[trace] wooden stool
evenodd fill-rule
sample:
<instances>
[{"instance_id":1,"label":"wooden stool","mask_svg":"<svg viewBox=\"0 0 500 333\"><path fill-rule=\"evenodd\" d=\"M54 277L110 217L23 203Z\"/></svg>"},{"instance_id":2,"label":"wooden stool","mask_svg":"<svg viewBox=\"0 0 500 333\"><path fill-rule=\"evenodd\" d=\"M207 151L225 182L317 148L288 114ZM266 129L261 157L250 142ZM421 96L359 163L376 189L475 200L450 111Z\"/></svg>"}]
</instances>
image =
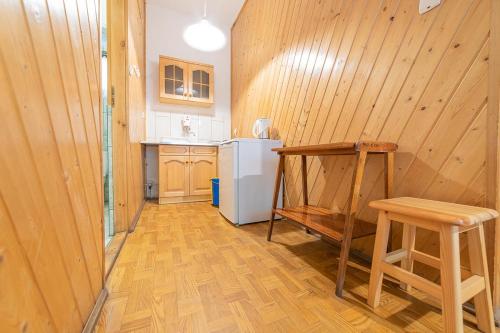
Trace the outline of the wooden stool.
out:
<instances>
[{"instance_id":1,"label":"wooden stool","mask_svg":"<svg viewBox=\"0 0 500 333\"><path fill-rule=\"evenodd\" d=\"M383 277L384 273L400 280L408 290L412 286L441 300L445 332L463 332L463 323L462 304L473 297L479 329L485 332L495 332L485 244L483 222L497 217L498 213L494 210L483 208L436 201L406 197L372 201L369 206L379 210L377 229L369 287L368 304L374 308L379 305ZM440 259L415 250L416 227L438 232L440 236ZM387 246L391 220L404 223L402 248L387 254ZM439 269L441 273L441 286L412 273L414 260ZM467 231L471 271L460 267L459 233ZM391 264L401 261L401 268ZM461 276L465 278L463 282Z\"/></svg>"}]
</instances>

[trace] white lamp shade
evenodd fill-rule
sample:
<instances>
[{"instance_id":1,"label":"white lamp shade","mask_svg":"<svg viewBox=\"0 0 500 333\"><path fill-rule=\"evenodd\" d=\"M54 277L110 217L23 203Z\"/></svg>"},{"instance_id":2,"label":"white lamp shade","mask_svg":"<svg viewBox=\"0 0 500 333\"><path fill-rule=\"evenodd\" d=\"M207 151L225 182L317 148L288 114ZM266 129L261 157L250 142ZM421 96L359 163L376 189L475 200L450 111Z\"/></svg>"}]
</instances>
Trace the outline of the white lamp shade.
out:
<instances>
[{"instance_id":1,"label":"white lamp shade","mask_svg":"<svg viewBox=\"0 0 500 333\"><path fill-rule=\"evenodd\" d=\"M184 32L183 37L184 41L190 46L196 49L207 52L215 51L221 49L225 45L226 41L225 36L221 30L209 23L206 19L202 19L200 22L189 26Z\"/></svg>"}]
</instances>

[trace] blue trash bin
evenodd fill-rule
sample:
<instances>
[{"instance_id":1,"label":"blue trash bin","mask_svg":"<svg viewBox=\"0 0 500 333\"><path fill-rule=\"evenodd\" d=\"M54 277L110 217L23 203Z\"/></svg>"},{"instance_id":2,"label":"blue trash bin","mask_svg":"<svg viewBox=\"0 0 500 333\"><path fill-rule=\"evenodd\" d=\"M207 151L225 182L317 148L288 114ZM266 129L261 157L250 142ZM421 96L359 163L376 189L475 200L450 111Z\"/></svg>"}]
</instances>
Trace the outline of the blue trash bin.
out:
<instances>
[{"instance_id":1,"label":"blue trash bin","mask_svg":"<svg viewBox=\"0 0 500 333\"><path fill-rule=\"evenodd\" d=\"M219 205L219 178L213 178L211 179L212 183L212 205L218 207Z\"/></svg>"}]
</instances>

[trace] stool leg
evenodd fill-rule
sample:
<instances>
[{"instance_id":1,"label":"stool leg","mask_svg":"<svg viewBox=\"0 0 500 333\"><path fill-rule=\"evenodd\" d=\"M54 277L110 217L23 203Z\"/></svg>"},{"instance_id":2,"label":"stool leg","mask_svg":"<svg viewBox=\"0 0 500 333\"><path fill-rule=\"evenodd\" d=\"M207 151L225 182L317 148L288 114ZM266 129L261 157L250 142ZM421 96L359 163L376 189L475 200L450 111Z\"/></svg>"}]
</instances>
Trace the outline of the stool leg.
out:
<instances>
[{"instance_id":1,"label":"stool leg","mask_svg":"<svg viewBox=\"0 0 500 333\"><path fill-rule=\"evenodd\" d=\"M440 251L441 273L442 301L442 308L444 327L445 332L463 333L463 317L461 299L461 281L460 262L459 239L459 231L457 226L442 225L440 232Z\"/></svg>"},{"instance_id":2,"label":"stool leg","mask_svg":"<svg viewBox=\"0 0 500 333\"><path fill-rule=\"evenodd\" d=\"M476 312L476 316L479 329L484 332L494 332L495 330L492 306L492 300L490 288L488 269L487 263L485 241L483 225L481 223L478 227L467 232L469 253L470 259L471 273L476 275L483 276L485 280L485 284L486 288L474 297L474 301Z\"/></svg>"},{"instance_id":3,"label":"stool leg","mask_svg":"<svg viewBox=\"0 0 500 333\"><path fill-rule=\"evenodd\" d=\"M387 246L389 238L391 222L387 217L387 213L384 211L380 211L378 217L376 236L373 254L369 285L368 300L369 305L374 308L379 305L382 285L383 277L383 273L380 267L381 262L386 258L387 250Z\"/></svg>"},{"instance_id":4,"label":"stool leg","mask_svg":"<svg viewBox=\"0 0 500 333\"><path fill-rule=\"evenodd\" d=\"M413 273L413 267L414 261L411 256L411 251L415 249L416 226L407 224L404 224L403 227L402 244L402 248L407 250L408 256L401 261L401 268ZM401 282L400 287L408 292L412 291L411 290L411 285L406 284Z\"/></svg>"}]
</instances>

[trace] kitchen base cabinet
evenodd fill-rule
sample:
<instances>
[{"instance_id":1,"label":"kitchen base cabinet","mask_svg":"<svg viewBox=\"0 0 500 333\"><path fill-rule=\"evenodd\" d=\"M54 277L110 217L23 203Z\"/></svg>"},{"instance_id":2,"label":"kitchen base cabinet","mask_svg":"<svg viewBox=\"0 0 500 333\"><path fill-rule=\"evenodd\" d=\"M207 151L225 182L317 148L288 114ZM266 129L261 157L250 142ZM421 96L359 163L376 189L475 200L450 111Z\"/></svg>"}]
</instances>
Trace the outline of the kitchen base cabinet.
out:
<instances>
[{"instance_id":1,"label":"kitchen base cabinet","mask_svg":"<svg viewBox=\"0 0 500 333\"><path fill-rule=\"evenodd\" d=\"M189 156L159 156L159 198L170 197L189 196L189 184L190 174Z\"/></svg>"},{"instance_id":2,"label":"kitchen base cabinet","mask_svg":"<svg viewBox=\"0 0 500 333\"><path fill-rule=\"evenodd\" d=\"M203 201L207 201L211 199L211 179L217 176L217 168L216 161L217 147L201 146L186 146L160 145L158 150L159 154L158 180L159 186L159 204Z\"/></svg>"},{"instance_id":3,"label":"kitchen base cabinet","mask_svg":"<svg viewBox=\"0 0 500 333\"><path fill-rule=\"evenodd\" d=\"M191 195L211 195L211 179L215 177L216 173L216 156L190 156L189 184L189 191Z\"/></svg>"}]
</instances>

